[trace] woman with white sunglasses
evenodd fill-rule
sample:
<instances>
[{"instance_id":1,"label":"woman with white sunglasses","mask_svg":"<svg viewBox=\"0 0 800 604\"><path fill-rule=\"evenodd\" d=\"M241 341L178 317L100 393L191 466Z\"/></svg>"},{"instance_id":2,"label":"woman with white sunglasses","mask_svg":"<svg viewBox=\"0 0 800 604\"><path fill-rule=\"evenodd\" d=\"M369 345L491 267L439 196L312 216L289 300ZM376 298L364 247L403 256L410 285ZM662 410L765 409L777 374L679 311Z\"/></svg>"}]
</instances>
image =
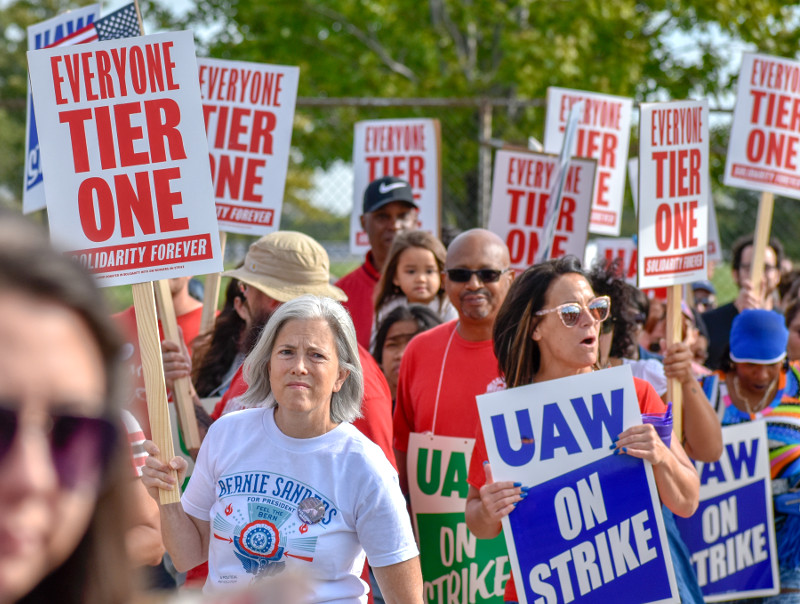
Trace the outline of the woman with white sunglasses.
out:
<instances>
[{"instance_id":1,"label":"woman with white sunglasses","mask_svg":"<svg viewBox=\"0 0 800 604\"><path fill-rule=\"evenodd\" d=\"M493 336L495 353L509 388L586 373L596 369L600 324L609 317L610 302L607 297L596 297L576 257L569 256L532 266L516 278L496 319ZM698 505L699 477L676 437L667 447L651 424L643 424L628 429L617 437L615 453L629 455L650 461L662 503L679 516L690 516ZM525 487L513 482L493 482L483 439L478 437L471 462L466 512L467 525L478 538L493 538L501 532L501 522L527 494ZM634 379L641 413L663 413L666 408L649 383ZM513 576L506 585L505 601L517 602Z\"/></svg>"}]
</instances>

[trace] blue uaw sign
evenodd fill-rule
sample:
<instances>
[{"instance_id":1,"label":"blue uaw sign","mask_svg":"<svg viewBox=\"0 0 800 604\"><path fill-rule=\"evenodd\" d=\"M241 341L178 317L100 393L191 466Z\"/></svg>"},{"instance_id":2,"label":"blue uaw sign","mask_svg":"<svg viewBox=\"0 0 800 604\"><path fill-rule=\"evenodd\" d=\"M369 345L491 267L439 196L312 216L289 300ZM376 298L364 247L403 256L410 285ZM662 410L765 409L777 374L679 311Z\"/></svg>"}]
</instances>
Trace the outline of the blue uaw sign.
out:
<instances>
[{"instance_id":1,"label":"blue uaw sign","mask_svg":"<svg viewBox=\"0 0 800 604\"><path fill-rule=\"evenodd\" d=\"M99 18L100 4L94 4L71 11L48 20L28 27L28 50L36 50L56 45L68 39ZM38 134L30 89L28 84L26 138L25 174L23 192L23 213L28 213L45 208L45 198L43 182L43 174Z\"/></svg>"},{"instance_id":2,"label":"blue uaw sign","mask_svg":"<svg viewBox=\"0 0 800 604\"><path fill-rule=\"evenodd\" d=\"M622 367L531 385L477 397L483 432L495 480L512 480L530 487L529 495L502 521L519 599L522 604L609 603L678 602L678 597L660 504L650 463L625 455L614 455L609 446L622 431L642 421L630 368Z\"/></svg>"},{"instance_id":3,"label":"blue uaw sign","mask_svg":"<svg viewBox=\"0 0 800 604\"><path fill-rule=\"evenodd\" d=\"M717 463L696 463L701 482L699 508L693 516L687 519L675 517L676 523L689 550L695 572L706 602L757 597L776 594L779 590L779 578L770 483L770 473L765 422L757 421L723 428L723 454Z\"/></svg>"}]
</instances>

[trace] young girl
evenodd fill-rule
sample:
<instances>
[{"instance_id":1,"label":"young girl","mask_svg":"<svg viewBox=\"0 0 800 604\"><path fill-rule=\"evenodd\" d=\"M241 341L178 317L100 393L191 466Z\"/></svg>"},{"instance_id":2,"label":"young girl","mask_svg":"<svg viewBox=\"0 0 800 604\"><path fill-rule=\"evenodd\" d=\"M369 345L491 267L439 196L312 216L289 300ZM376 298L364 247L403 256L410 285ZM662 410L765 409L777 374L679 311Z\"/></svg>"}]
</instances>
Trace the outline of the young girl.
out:
<instances>
[{"instance_id":1,"label":"young girl","mask_svg":"<svg viewBox=\"0 0 800 604\"><path fill-rule=\"evenodd\" d=\"M442 285L441 276L444 266L446 253L443 244L432 234L419 230L401 232L395 237L376 290L375 303L376 320L374 321L371 342L374 342L376 327L390 311L399 306L413 303L426 305L432 310L445 322L457 318L457 313L449 301Z\"/></svg>"}]
</instances>

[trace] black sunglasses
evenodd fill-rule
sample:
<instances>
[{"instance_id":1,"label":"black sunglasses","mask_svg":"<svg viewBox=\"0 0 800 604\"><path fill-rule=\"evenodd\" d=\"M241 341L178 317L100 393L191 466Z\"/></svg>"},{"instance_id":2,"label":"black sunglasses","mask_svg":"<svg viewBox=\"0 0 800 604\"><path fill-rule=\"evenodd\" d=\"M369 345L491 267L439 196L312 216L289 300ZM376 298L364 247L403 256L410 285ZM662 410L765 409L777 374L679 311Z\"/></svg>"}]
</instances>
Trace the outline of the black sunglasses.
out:
<instances>
[{"instance_id":1,"label":"black sunglasses","mask_svg":"<svg viewBox=\"0 0 800 604\"><path fill-rule=\"evenodd\" d=\"M502 270L492 269L479 269L475 270L461 268L449 269L445 271L450 281L460 283L470 282L472 275L476 275L481 282L486 283L492 283L496 282L500 279L501 275L512 269L508 268Z\"/></svg>"},{"instance_id":2,"label":"black sunglasses","mask_svg":"<svg viewBox=\"0 0 800 604\"><path fill-rule=\"evenodd\" d=\"M48 434L52 461L62 488L72 489L93 478L102 475L117 437L117 429L111 421L98 417L76 416L51 414ZM0 405L0 462L12 448L19 424L18 411Z\"/></svg>"}]
</instances>

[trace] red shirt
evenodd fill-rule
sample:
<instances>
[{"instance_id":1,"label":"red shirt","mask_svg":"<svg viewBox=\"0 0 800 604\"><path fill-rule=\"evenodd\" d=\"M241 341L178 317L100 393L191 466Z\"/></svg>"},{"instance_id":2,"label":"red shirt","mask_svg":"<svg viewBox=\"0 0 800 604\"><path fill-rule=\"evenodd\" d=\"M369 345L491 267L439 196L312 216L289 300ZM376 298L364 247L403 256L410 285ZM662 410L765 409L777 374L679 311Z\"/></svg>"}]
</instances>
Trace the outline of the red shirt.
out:
<instances>
[{"instance_id":1,"label":"red shirt","mask_svg":"<svg viewBox=\"0 0 800 604\"><path fill-rule=\"evenodd\" d=\"M482 431L479 426L476 435L476 441L470 463L468 478L468 483L478 490L485 484L485 472L483 468L484 462L488 460L485 443ZM641 413L659 413L663 414L666 410L666 406L649 383L637 378L633 378ZM504 597L504 601L518 602L513 573L506 584Z\"/></svg>"},{"instance_id":2,"label":"red shirt","mask_svg":"<svg viewBox=\"0 0 800 604\"><path fill-rule=\"evenodd\" d=\"M380 277L380 270L375 266L373 254L370 250L367 255L364 263L358 268L339 279L335 285L344 291L348 297L347 301L341 304L350 312L356 332L358 343L365 348L369 350L373 322L375 314L374 307L374 291Z\"/></svg>"},{"instance_id":3,"label":"red shirt","mask_svg":"<svg viewBox=\"0 0 800 604\"><path fill-rule=\"evenodd\" d=\"M473 438L480 424L475 396L497 389L501 381L498 365L491 340L469 341L462 338L456 331L457 321L452 321L416 335L409 343L402 358L399 375L396 406L394 413L394 446L399 451L407 451L409 433L433 431L436 435Z\"/></svg>"}]
</instances>

